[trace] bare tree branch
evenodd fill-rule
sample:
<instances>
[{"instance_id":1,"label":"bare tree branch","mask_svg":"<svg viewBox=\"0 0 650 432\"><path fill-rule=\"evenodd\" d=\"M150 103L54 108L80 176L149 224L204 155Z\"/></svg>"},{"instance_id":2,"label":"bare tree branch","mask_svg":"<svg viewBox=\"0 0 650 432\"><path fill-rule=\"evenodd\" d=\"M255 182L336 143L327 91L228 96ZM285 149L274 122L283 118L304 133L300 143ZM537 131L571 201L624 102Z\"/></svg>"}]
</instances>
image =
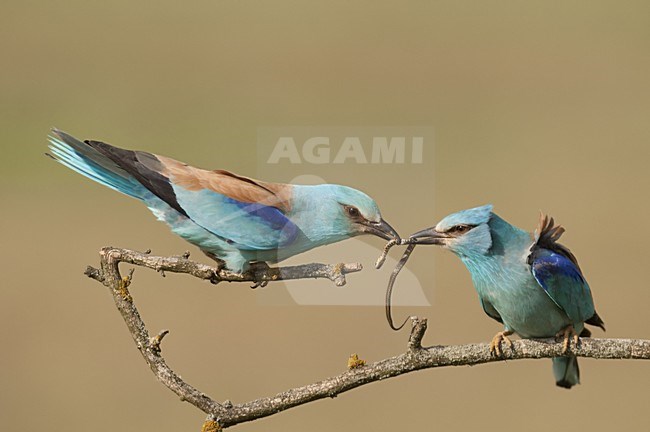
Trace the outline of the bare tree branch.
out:
<instances>
[{"instance_id":1,"label":"bare tree branch","mask_svg":"<svg viewBox=\"0 0 650 432\"><path fill-rule=\"evenodd\" d=\"M182 256L164 257L149 255L150 251L143 253L125 249L109 247L104 247L100 252L103 262L109 260L128 263L156 270L164 276L165 271L177 273L186 273L201 279L207 280L214 284L224 281L231 282L265 282L311 278L328 278L338 286L343 286L346 282L345 274L362 271L362 267L360 263L321 264L315 263L297 266L283 267L268 267L264 265L254 266L250 271L243 273L236 273L225 268L222 261L216 268L189 260L189 252L185 252ZM99 270L89 266L86 271L86 275L101 282L104 276L103 267Z\"/></svg>"},{"instance_id":2,"label":"bare tree branch","mask_svg":"<svg viewBox=\"0 0 650 432\"><path fill-rule=\"evenodd\" d=\"M151 338L128 290L133 271L126 277L121 276L118 268L120 261L157 270L189 274L215 283L221 281L248 281L292 279L318 277L328 278L338 284L345 284L345 274L361 270L360 265L341 264L337 265L311 264L293 267L255 270L255 274L238 274L190 261L185 257L158 257L123 249L107 247L100 251L101 265L100 270L89 266L85 274L110 288L116 305L127 325L138 348L149 366L158 379L181 398L209 415L203 426L203 431L215 431L241 423L272 415L290 408L316 400L331 397L365 384L422 369L449 366L474 365L498 361L508 360L557 357L563 354L563 344L552 339L538 340L518 340L513 342L513 350L506 349L500 358L492 356L487 343L452 346L435 346L423 348L421 342L427 327L427 320L411 317L412 326L406 353L367 365L361 360L356 359L351 369L333 377L301 387L291 389L273 396L234 405L229 402L220 404L184 381L167 365L161 354L160 343L168 332L164 330ZM650 359L650 340L616 339L596 339L582 338L577 346L570 346L568 353L580 357L603 359Z\"/></svg>"}]
</instances>

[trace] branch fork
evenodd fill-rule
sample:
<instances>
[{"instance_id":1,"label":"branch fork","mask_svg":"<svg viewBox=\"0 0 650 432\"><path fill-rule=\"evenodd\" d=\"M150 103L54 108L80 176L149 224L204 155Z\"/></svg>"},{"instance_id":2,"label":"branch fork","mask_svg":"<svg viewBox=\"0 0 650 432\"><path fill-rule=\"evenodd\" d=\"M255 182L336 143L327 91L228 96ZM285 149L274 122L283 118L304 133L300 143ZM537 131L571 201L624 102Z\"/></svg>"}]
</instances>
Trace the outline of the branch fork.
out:
<instances>
[{"instance_id":1,"label":"branch fork","mask_svg":"<svg viewBox=\"0 0 650 432\"><path fill-rule=\"evenodd\" d=\"M234 425L272 415L296 406L320 399L335 397L339 394L372 382L427 368L450 366L473 365L506 360L541 358L550 358L569 354L577 356L604 359L650 359L650 340L581 338L578 345L572 344L565 353L564 344L553 339L513 341L512 349L505 351L498 357L491 355L488 343L447 346L422 347L422 343L427 327L427 319L411 317L411 329L406 351L402 354L369 364L355 355L348 360L348 369L336 376L314 383L291 389L273 396L236 404L229 401L219 403L184 381L167 364L161 353L161 342L170 331L164 330L151 337L128 290L132 280L133 269L126 278L120 275L119 264L123 262L160 271L183 273L215 283L223 281L238 282L259 282L262 275L269 281L311 278L327 278L339 286L345 284L345 274L361 271L361 264L310 264L299 266L256 270L253 274L237 274L220 267L215 268L189 260L189 253L179 257L161 257L120 248L106 247L100 251L101 268L88 267L85 274L109 288L115 303L145 361L158 379L181 399L193 405L209 416L202 427L202 432L216 432Z\"/></svg>"}]
</instances>

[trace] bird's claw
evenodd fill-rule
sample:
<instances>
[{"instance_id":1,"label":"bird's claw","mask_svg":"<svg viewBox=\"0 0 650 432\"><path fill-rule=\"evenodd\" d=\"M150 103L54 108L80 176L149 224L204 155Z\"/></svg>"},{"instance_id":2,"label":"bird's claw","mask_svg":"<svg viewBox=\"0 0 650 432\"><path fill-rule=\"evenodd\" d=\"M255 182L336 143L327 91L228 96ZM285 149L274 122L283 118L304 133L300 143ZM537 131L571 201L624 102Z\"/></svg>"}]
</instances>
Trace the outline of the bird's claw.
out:
<instances>
[{"instance_id":1,"label":"bird's claw","mask_svg":"<svg viewBox=\"0 0 650 432\"><path fill-rule=\"evenodd\" d=\"M250 286L251 289L255 289L259 287L263 288L267 286L269 282L268 280L264 280L262 281L258 281L254 282L254 284Z\"/></svg>"},{"instance_id":2,"label":"bird's claw","mask_svg":"<svg viewBox=\"0 0 650 432\"><path fill-rule=\"evenodd\" d=\"M255 289L259 287L263 288L267 286L269 282L268 274L271 268L266 262L261 261L259 262L254 262L250 264L250 268L249 270L252 275L254 279L259 279L254 281L253 285L251 285L251 289Z\"/></svg>"},{"instance_id":3,"label":"bird's claw","mask_svg":"<svg viewBox=\"0 0 650 432\"><path fill-rule=\"evenodd\" d=\"M575 330L574 326L570 324L564 328L554 335L556 339L563 339L563 347L562 354L566 354L568 352L570 344L570 340L573 339L574 345L578 346L579 340L579 334Z\"/></svg>"},{"instance_id":4,"label":"bird's claw","mask_svg":"<svg viewBox=\"0 0 650 432\"><path fill-rule=\"evenodd\" d=\"M499 332L495 335L490 343L489 349L491 354L497 357L501 357L503 353L501 347L501 342L505 342L512 351L513 345L512 341L507 337L514 333L511 331L503 331Z\"/></svg>"}]
</instances>

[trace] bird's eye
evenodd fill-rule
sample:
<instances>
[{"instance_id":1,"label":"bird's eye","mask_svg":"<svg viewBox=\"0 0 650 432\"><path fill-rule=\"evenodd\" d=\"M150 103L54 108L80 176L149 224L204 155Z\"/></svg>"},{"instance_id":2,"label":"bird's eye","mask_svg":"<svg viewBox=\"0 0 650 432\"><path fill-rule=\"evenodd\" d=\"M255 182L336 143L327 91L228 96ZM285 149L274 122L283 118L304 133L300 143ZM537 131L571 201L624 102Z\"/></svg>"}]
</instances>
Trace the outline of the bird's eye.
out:
<instances>
[{"instance_id":1,"label":"bird's eye","mask_svg":"<svg viewBox=\"0 0 650 432\"><path fill-rule=\"evenodd\" d=\"M359 209L353 206L345 206L345 210L349 217L356 218L360 217L360 214Z\"/></svg>"},{"instance_id":2,"label":"bird's eye","mask_svg":"<svg viewBox=\"0 0 650 432\"><path fill-rule=\"evenodd\" d=\"M468 231L472 228L472 226L464 224L460 224L454 226L449 229L449 232L453 233L460 234L464 233Z\"/></svg>"}]
</instances>

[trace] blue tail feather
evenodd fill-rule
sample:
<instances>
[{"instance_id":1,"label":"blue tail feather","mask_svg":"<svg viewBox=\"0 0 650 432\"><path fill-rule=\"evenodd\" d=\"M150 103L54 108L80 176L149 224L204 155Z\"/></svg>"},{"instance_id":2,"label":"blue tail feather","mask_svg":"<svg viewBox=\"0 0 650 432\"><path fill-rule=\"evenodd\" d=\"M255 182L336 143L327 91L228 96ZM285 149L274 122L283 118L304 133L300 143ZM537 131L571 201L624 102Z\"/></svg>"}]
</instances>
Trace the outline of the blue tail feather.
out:
<instances>
[{"instance_id":1,"label":"blue tail feather","mask_svg":"<svg viewBox=\"0 0 650 432\"><path fill-rule=\"evenodd\" d=\"M52 133L48 138L51 156L61 164L109 188L138 199L143 199L148 195L146 189L133 177L108 158L85 143L53 128Z\"/></svg>"},{"instance_id":2,"label":"blue tail feather","mask_svg":"<svg viewBox=\"0 0 650 432\"><path fill-rule=\"evenodd\" d=\"M557 386L569 389L573 386L580 383L578 362L577 357L571 356L569 357L557 357L552 359L553 363L553 370Z\"/></svg>"},{"instance_id":3,"label":"blue tail feather","mask_svg":"<svg viewBox=\"0 0 650 432\"><path fill-rule=\"evenodd\" d=\"M57 147L51 147L51 155L59 162L71 169L89 178L113 189L134 196L129 193L132 188L132 184L120 177L115 175L107 176L102 168L98 165L92 162L84 160L74 153L64 151Z\"/></svg>"}]
</instances>

